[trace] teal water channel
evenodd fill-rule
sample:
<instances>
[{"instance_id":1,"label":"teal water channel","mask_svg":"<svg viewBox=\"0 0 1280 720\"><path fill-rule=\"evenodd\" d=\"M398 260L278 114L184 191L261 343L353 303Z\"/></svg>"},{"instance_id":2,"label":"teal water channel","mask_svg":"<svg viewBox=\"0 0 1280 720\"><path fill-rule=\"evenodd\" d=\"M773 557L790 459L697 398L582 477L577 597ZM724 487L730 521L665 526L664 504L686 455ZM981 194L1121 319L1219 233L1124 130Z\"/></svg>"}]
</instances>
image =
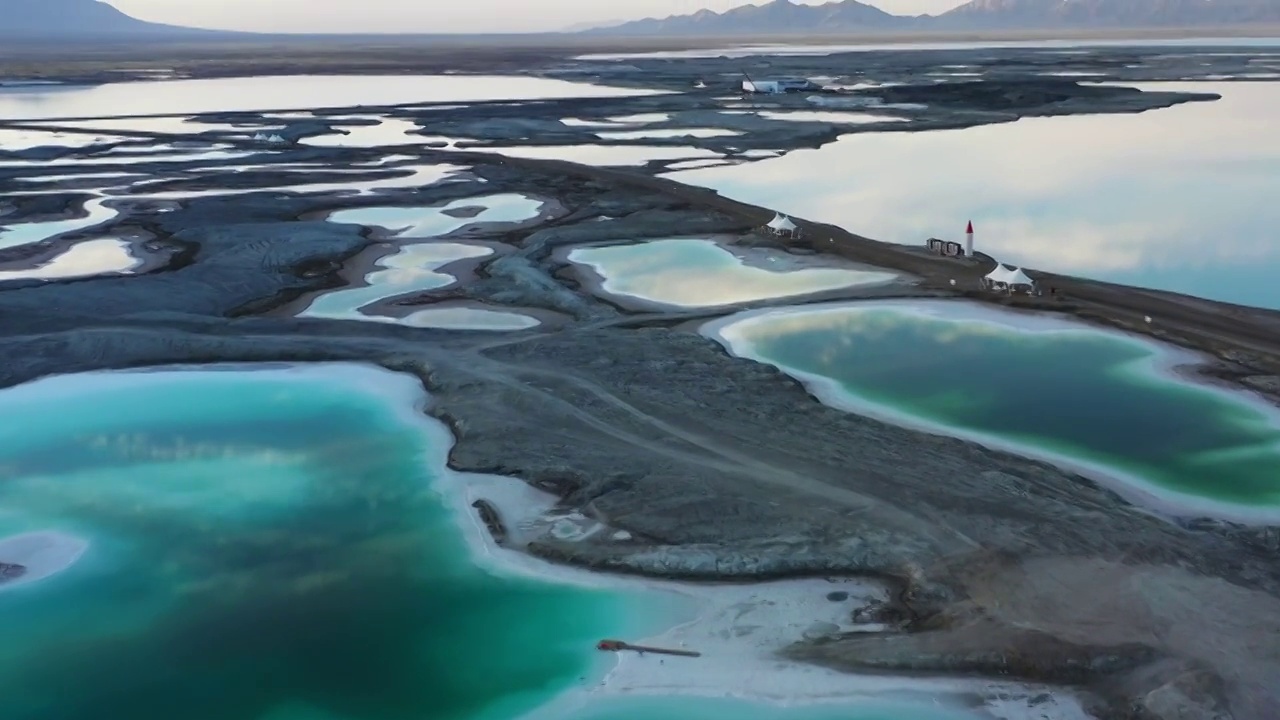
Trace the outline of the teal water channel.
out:
<instances>
[{"instance_id":1,"label":"teal water channel","mask_svg":"<svg viewBox=\"0 0 1280 720\"><path fill-rule=\"evenodd\" d=\"M874 285L893 281L897 276L890 272L824 267L808 267L799 259L781 252L748 251L756 264L750 264L720 244L704 238L673 238L630 244L575 249L568 256L568 260L590 266L602 279L602 289L608 293L629 296L653 303L686 307L711 307L766 299L810 294L864 285Z\"/></svg>"},{"instance_id":2,"label":"teal water channel","mask_svg":"<svg viewBox=\"0 0 1280 720\"><path fill-rule=\"evenodd\" d=\"M443 431L430 432L405 410L419 389L409 379L363 368L325 366L309 370L187 371L85 375L43 380L0 393L0 538L31 532L55 532L89 542L76 564L44 580L0 591L0 616L6 619L5 641L0 648L0 685L7 720L99 720L103 713L132 720L505 719L537 706L602 662L593 645L601 637L636 632L638 601L620 594L508 576L476 566L447 497L442 465L449 441Z\"/></svg>"},{"instance_id":3,"label":"teal water channel","mask_svg":"<svg viewBox=\"0 0 1280 720\"><path fill-rule=\"evenodd\" d=\"M742 315L708 327L737 354L768 362L811 382L817 393L830 403L981 440L1098 469L1127 481L1117 488L1183 510L1243 517L1274 517L1280 509L1280 427L1275 409L1252 397L1181 380L1168 368L1174 360L1162 347L1141 340L1045 318L1029 318L958 303L925 301L841 304Z\"/></svg>"},{"instance_id":4,"label":"teal water channel","mask_svg":"<svg viewBox=\"0 0 1280 720\"><path fill-rule=\"evenodd\" d=\"M0 616L7 621L0 666L6 720L101 720L104 713L131 720L510 720L523 717L587 720L962 720L973 716L929 702L776 707L730 699L595 693L612 658L593 649L600 637L643 637L687 618L687 605L633 584L619 589L557 582L500 565L496 555L478 553L458 485L468 479L443 470L449 435L412 408L423 396L417 380L361 366L315 365L194 368L52 377L0 392L0 562L28 562L33 582L0 584Z\"/></svg>"}]
</instances>

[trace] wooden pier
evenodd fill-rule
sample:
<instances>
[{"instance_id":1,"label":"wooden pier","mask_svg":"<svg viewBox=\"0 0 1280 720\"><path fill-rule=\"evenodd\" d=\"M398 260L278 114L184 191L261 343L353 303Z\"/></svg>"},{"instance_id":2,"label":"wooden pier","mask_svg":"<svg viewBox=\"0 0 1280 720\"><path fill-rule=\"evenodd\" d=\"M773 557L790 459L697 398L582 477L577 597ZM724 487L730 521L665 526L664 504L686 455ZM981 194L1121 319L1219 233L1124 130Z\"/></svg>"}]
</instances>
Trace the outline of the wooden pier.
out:
<instances>
[{"instance_id":1,"label":"wooden pier","mask_svg":"<svg viewBox=\"0 0 1280 720\"><path fill-rule=\"evenodd\" d=\"M618 652L625 651L633 651L641 654L648 653L687 657L700 657L701 653L693 651L661 648L629 644L619 640L601 640L597 645L597 649L604 651Z\"/></svg>"}]
</instances>

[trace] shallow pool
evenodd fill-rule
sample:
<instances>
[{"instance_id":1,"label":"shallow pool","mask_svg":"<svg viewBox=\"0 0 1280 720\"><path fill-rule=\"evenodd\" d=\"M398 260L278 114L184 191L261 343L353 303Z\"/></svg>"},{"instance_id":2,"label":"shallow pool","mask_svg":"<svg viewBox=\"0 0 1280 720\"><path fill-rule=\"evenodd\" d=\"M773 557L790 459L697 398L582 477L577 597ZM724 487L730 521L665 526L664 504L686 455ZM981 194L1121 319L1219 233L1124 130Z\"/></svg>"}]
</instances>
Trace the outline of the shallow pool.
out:
<instances>
[{"instance_id":1,"label":"shallow pool","mask_svg":"<svg viewBox=\"0 0 1280 720\"><path fill-rule=\"evenodd\" d=\"M117 117L126 112L135 115L305 109L404 104L431 101L525 100L588 97L617 97L659 94L652 90L610 87L528 76L432 75L280 75L268 76L158 81L134 81L92 86L31 86L5 89L0 95L0 119L74 118Z\"/></svg>"},{"instance_id":2,"label":"shallow pool","mask_svg":"<svg viewBox=\"0 0 1280 720\"><path fill-rule=\"evenodd\" d=\"M687 307L711 307L766 299L817 293L862 285L880 284L893 281L898 276L888 272L804 266L796 257L780 252L747 251L756 264L749 264L740 256L714 241L700 238L673 238L629 244L575 249L568 256L569 260L589 266L603 279L602 287L605 292L628 296L655 303Z\"/></svg>"},{"instance_id":3,"label":"shallow pool","mask_svg":"<svg viewBox=\"0 0 1280 720\"><path fill-rule=\"evenodd\" d=\"M439 271L444 266L455 261L489 255L494 251L487 247L454 243L425 243L403 247L377 262L378 269L366 274L363 286L330 291L317 296L298 316L338 319L375 320L372 316L360 310L383 299L444 287L456 281L455 276Z\"/></svg>"},{"instance_id":4,"label":"shallow pool","mask_svg":"<svg viewBox=\"0 0 1280 720\"><path fill-rule=\"evenodd\" d=\"M839 303L747 314L708 327L737 354L769 362L805 380L830 404L1087 468L1132 499L1184 514L1206 513L1243 519L1276 518L1280 511L1280 412L1253 396L1192 383L1173 376L1170 366L1195 359L1168 346L1047 317L1025 316L952 301Z\"/></svg>"},{"instance_id":5,"label":"shallow pool","mask_svg":"<svg viewBox=\"0 0 1280 720\"><path fill-rule=\"evenodd\" d=\"M478 223L518 223L536 218L546 202L513 192L454 200L444 205L411 207L393 206L363 207L333 212L327 218L330 222L354 224L384 228L397 237L433 237L447 234L466 226Z\"/></svg>"},{"instance_id":6,"label":"shallow pool","mask_svg":"<svg viewBox=\"0 0 1280 720\"><path fill-rule=\"evenodd\" d=\"M450 442L442 429L411 410L405 399L423 397L417 381L359 366L316 366L300 369L132 372L51 378L0 392L0 445L6 458L0 490L0 538L51 530L84 539L89 546L70 567L43 580L0 590L0 613L9 622L0 655L0 688L6 695L6 720L97 720L108 705L114 716L141 719L300 718L486 720L512 719L599 669L596 639L635 632L654 616L628 595L507 575L474 559L447 496L457 490L441 467Z\"/></svg>"},{"instance_id":7,"label":"shallow pool","mask_svg":"<svg viewBox=\"0 0 1280 720\"><path fill-rule=\"evenodd\" d=\"M115 238L101 238L79 242L48 261L33 267L22 269L0 269L0 281L26 279L54 280L110 273L128 273L140 265L141 261L132 255L129 242Z\"/></svg>"},{"instance_id":8,"label":"shallow pool","mask_svg":"<svg viewBox=\"0 0 1280 720\"><path fill-rule=\"evenodd\" d=\"M37 222L24 222L7 225L3 224L4 218L0 218L0 249L35 243L60 235L96 226L114 218L118 213L105 205L105 197L92 197L83 205L83 217Z\"/></svg>"}]
</instances>

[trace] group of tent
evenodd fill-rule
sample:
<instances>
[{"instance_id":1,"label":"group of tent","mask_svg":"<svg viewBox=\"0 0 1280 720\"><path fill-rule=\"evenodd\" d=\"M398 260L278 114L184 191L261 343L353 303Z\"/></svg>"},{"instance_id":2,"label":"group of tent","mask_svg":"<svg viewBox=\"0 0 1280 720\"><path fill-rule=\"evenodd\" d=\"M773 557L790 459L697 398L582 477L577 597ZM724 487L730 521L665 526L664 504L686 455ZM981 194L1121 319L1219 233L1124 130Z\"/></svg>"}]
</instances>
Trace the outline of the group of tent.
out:
<instances>
[{"instance_id":1,"label":"group of tent","mask_svg":"<svg viewBox=\"0 0 1280 720\"><path fill-rule=\"evenodd\" d=\"M776 212L774 219L765 225L765 229L773 235L791 237L798 237L799 233L799 228L790 218Z\"/></svg>"},{"instance_id":2,"label":"group of tent","mask_svg":"<svg viewBox=\"0 0 1280 720\"><path fill-rule=\"evenodd\" d=\"M1036 283L1020 268L1009 268L1001 263L997 263L994 269L984 277L984 284L991 289L1011 291L1018 289L1025 289L1033 292Z\"/></svg>"}]
</instances>

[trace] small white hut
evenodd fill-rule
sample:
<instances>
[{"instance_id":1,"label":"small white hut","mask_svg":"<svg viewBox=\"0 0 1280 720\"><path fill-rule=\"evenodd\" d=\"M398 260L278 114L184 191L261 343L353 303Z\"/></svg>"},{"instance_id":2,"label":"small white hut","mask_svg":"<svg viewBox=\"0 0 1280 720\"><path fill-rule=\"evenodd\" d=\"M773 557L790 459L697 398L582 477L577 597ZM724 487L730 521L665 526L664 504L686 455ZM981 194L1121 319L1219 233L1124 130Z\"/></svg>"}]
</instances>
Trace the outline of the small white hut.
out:
<instances>
[{"instance_id":1,"label":"small white hut","mask_svg":"<svg viewBox=\"0 0 1280 720\"><path fill-rule=\"evenodd\" d=\"M765 227L769 233L776 236L789 237L793 238L798 236L799 232L799 228L790 218L780 214L775 214L775 218L768 223Z\"/></svg>"}]
</instances>

